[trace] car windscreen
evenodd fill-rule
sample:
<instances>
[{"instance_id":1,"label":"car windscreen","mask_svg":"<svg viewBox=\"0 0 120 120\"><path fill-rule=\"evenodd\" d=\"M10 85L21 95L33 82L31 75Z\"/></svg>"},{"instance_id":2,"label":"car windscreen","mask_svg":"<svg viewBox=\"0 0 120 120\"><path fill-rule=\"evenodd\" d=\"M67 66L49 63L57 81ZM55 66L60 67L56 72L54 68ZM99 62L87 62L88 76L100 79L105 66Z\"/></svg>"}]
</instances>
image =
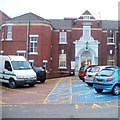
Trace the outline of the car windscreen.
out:
<instances>
[{"instance_id":1,"label":"car windscreen","mask_svg":"<svg viewBox=\"0 0 120 120\"><path fill-rule=\"evenodd\" d=\"M90 72L98 72L99 71L99 67L95 66L96 67L92 67L90 70Z\"/></svg>"},{"instance_id":2,"label":"car windscreen","mask_svg":"<svg viewBox=\"0 0 120 120\"><path fill-rule=\"evenodd\" d=\"M31 69L31 67L28 61L11 61L12 65L14 70L22 70Z\"/></svg>"},{"instance_id":3,"label":"car windscreen","mask_svg":"<svg viewBox=\"0 0 120 120\"><path fill-rule=\"evenodd\" d=\"M97 76L104 76L109 77L113 75L114 74L114 70L110 69L104 69L98 73Z\"/></svg>"}]
</instances>

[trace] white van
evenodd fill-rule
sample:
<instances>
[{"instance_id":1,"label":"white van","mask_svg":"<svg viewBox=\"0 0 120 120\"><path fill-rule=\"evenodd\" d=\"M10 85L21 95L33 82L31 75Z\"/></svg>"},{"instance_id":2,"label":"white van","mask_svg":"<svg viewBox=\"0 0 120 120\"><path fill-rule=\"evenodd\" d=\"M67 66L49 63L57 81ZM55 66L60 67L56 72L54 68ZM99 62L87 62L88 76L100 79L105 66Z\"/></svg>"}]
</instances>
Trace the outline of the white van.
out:
<instances>
[{"instance_id":1,"label":"white van","mask_svg":"<svg viewBox=\"0 0 120 120\"><path fill-rule=\"evenodd\" d=\"M8 56L0 55L0 82L7 83L8 83L10 88L15 88L19 85L23 85L28 84L30 86L34 86L36 82L36 74L32 68L27 60L22 56L16 56L10 55Z\"/></svg>"}]
</instances>

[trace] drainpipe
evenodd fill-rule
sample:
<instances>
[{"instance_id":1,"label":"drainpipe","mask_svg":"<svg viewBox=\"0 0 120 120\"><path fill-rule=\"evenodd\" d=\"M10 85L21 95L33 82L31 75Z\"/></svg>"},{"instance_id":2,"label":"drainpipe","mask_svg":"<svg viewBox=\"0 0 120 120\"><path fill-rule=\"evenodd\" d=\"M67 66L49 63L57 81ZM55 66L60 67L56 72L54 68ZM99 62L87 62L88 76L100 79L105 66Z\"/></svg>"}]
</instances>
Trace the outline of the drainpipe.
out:
<instances>
[{"instance_id":1,"label":"drainpipe","mask_svg":"<svg viewBox=\"0 0 120 120\"><path fill-rule=\"evenodd\" d=\"M30 26L30 20L27 25L27 33L26 46L26 58L28 61L28 48L29 38Z\"/></svg>"}]
</instances>

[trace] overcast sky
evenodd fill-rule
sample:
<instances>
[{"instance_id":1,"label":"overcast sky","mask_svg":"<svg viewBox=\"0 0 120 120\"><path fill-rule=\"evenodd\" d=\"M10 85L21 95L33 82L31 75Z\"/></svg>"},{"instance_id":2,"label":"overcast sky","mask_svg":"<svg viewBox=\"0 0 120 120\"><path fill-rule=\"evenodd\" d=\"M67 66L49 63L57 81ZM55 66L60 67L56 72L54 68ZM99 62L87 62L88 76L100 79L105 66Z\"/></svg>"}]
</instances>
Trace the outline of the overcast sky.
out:
<instances>
[{"instance_id":1,"label":"overcast sky","mask_svg":"<svg viewBox=\"0 0 120 120\"><path fill-rule=\"evenodd\" d=\"M32 12L46 19L63 19L64 17L68 17L79 18L85 10L89 10L89 11L96 19L107 20L118 20L118 3L120 0L0 0L0 9L9 16L11 17L15 17L26 13Z\"/></svg>"}]
</instances>

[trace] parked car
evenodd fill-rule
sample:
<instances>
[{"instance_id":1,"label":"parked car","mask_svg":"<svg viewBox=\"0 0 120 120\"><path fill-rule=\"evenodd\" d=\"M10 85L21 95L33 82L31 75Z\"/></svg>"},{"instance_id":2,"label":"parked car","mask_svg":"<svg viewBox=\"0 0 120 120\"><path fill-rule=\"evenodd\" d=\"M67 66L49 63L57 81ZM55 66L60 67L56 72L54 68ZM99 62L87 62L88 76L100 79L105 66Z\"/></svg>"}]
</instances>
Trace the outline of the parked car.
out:
<instances>
[{"instance_id":1,"label":"parked car","mask_svg":"<svg viewBox=\"0 0 120 120\"><path fill-rule=\"evenodd\" d=\"M108 66L101 66L93 65L95 66L91 66L89 70L87 72L85 78L84 76L85 81L88 86L93 86L93 80L96 74L102 70L103 69L107 67Z\"/></svg>"},{"instance_id":2,"label":"parked car","mask_svg":"<svg viewBox=\"0 0 120 120\"><path fill-rule=\"evenodd\" d=\"M37 76L37 81L41 81L39 82L44 83L46 79L46 70L44 68L40 67L33 67L33 70L36 72Z\"/></svg>"},{"instance_id":3,"label":"parked car","mask_svg":"<svg viewBox=\"0 0 120 120\"><path fill-rule=\"evenodd\" d=\"M109 91L113 93L111 94L118 95L120 94L120 68L116 67L109 67L107 68L106 68L99 72L95 77L93 82L93 86L98 93L100 93L104 90L108 90Z\"/></svg>"},{"instance_id":4,"label":"parked car","mask_svg":"<svg viewBox=\"0 0 120 120\"><path fill-rule=\"evenodd\" d=\"M94 65L84 65L80 67L78 74L79 78L84 82L85 81L84 78L86 75L87 71L89 71L89 69Z\"/></svg>"}]
</instances>

